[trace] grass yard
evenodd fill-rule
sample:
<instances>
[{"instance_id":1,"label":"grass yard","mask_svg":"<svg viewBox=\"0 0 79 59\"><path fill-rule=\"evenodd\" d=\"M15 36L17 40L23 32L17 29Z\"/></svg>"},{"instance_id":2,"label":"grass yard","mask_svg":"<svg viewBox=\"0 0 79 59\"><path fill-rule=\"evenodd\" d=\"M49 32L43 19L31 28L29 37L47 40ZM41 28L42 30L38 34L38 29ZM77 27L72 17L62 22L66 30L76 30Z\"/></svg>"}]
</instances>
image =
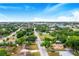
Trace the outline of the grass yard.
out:
<instances>
[{"instance_id":1,"label":"grass yard","mask_svg":"<svg viewBox=\"0 0 79 59\"><path fill-rule=\"evenodd\" d=\"M10 53L11 51L11 56L15 56L19 55L20 49L21 51L21 46L17 46L19 47L13 47L9 48L11 49Z\"/></svg>"},{"instance_id":2,"label":"grass yard","mask_svg":"<svg viewBox=\"0 0 79 59\"><path fill-rule=\"evenodd\" d=\"M48 38L52 39L55 38L47 33L46 34L42 34L42 35L39 34L40 39L43 40L44 38Z\"/></svg>"},{"instance_id":3,"label":"grass yard","mask_svg":"<svg viewBox=\"0 0 79 59\"><path fill-rule=\"evenodd\" d=\"M35 52L31 53L32 55L33 56L40 56L40 52Z\"/></svg>"},{"instance_id":4,"label":"grass yard","mask_svg":"<svg viewBox=\"0 0 79 59\"><path fill-rule=\"evenodd\" d=\"M59 53L57 52L48 52L48 55L51 56L59 56Z\"/></svg>"},{"instance_id":5,"label":"grass yard","mask_svg":"<svg viewBox=\"0 0 79 59\"><path fill-rule=\"evenodd\" d=\"M30 48L30 50L38 50L38 47L36 43L34 43L29 46Z\"/></svg>"}]
</instances>

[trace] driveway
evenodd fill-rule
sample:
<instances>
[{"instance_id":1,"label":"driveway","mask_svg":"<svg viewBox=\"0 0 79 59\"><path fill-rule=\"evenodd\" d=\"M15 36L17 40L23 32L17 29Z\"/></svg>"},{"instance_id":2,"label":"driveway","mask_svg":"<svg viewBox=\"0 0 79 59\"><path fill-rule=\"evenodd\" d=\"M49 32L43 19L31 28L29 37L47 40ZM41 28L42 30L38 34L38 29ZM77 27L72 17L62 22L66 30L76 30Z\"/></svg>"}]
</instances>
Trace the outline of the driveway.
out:
<instances>
[{"instance_id":1,"label":"driveway","mask_svg":"<svg viewBox=\"0 0 79 59\"><path fill-rule=\"evenodd\" d=\"M59 55L62 56L75 56L69 51L59 51Z\"/></svg>"}]
</instances>

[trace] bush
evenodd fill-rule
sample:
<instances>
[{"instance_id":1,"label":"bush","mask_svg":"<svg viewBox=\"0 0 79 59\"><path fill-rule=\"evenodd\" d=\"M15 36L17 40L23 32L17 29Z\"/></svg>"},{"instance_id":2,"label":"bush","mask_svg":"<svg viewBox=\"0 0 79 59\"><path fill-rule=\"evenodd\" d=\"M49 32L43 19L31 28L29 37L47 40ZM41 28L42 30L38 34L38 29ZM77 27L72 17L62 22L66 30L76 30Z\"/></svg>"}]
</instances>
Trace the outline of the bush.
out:
<instances>
[{"instance_id":1,"label":"bush","mask_svg":"<svg viewBox=\"0 0 79 59\"><path fill-rule=\"evenodd\" d=\"M17 38L19 38L25 35L27 33L24 31L20 31L18 32L17 33Z\"/></svg>"},{"instance_id":2,"label":"bush","mask_svg":"<svg viewBox=\"0 0 79 59\"><path fill-rule=\"evenodd\" d=\"M0 48L0 56L7 56L8 55L7 51L3 48Z\"/></svg>"},{"instance_id":3,"label":"bush","mask_svg":"<svg viewBox=\"0 0 79 59\"><path fill-rule=\"evenodd\" d=\"M35 41L37 37L33 35L29 36L28 37L26 40L27 41L35 42Z\"/></svg>"},{"instance_id":4,"label":"bush","mask_svg":"<svg viewBox=\"0 0 79 59\"><path fill-rule=\"evenodd\" d=\"M22 38L18 38L16 41L17 44L22 44L26 41L24 37L20 37Z\"/></svg>"}]
</instances>

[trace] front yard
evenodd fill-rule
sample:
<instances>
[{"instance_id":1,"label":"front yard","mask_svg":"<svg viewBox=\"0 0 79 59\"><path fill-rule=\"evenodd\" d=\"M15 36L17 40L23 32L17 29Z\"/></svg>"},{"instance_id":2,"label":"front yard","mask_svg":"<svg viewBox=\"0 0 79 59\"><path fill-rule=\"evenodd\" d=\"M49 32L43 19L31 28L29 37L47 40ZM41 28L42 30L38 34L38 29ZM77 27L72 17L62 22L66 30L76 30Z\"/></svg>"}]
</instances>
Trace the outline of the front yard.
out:
<instances>
[{"instance_id":1,"label":"front yard","mask_svg":"<svg viewBox=\"0 0 79 59\"><path fill-rule=\"evenodd\" d=\"M39 36L41 40L44 40L46 38L50 38L51 39L56 38L50 35L48 34L50 33L44 33L46 34L41 33L41 35L39 32Z\"/></svg>"},{"instance_id":2,"label":"front yard","mask_svg":"<svg viewBox=\"0 0 79 59\"><path fill-rule=\"evenodd\" d=\"M32 43L34 44L29 45L31 51L32 50L38 50L38 47L36 43Z\"/></svg>"}]
</instances>

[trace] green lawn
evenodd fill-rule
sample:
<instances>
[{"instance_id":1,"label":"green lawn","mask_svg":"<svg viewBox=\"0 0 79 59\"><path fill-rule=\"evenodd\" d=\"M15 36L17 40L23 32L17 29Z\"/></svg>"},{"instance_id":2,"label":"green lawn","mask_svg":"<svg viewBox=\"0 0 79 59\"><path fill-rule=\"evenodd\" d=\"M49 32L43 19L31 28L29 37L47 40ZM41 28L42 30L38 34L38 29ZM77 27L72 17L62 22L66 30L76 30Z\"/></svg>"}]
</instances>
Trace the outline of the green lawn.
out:
<instances>
[{"instance_id":1,"label":"green lawn","mask_svg":"<svg viewBox=\"0 0 79 59\"><path fill-rule=\"evenodd\" d=\"M51 39L56 38L52 36L47 33L46 34L42 34L42 35L39 34L40 39L42 40L46 38L50 38Z\"/></svg>"},{"instance_id":2,"label":"green lawn","mask_svg":"<svg viewBox=\"0 0 79 59\"><path fill-rule=\"evenodd\" d=\"M40 56L40 52L35 52L31 53L32 55L33 56Z\"/></svg>"},{"instance_id":3,"label":"green lawn","mask_svg":"<svg viewBox=\"0 0 79 59\"><path fill-rule=\"evenodd\" d=\"M57 52L48 52L48 55L51 56L59 56L59 53Z\"/></svg>"}]
</instances>

